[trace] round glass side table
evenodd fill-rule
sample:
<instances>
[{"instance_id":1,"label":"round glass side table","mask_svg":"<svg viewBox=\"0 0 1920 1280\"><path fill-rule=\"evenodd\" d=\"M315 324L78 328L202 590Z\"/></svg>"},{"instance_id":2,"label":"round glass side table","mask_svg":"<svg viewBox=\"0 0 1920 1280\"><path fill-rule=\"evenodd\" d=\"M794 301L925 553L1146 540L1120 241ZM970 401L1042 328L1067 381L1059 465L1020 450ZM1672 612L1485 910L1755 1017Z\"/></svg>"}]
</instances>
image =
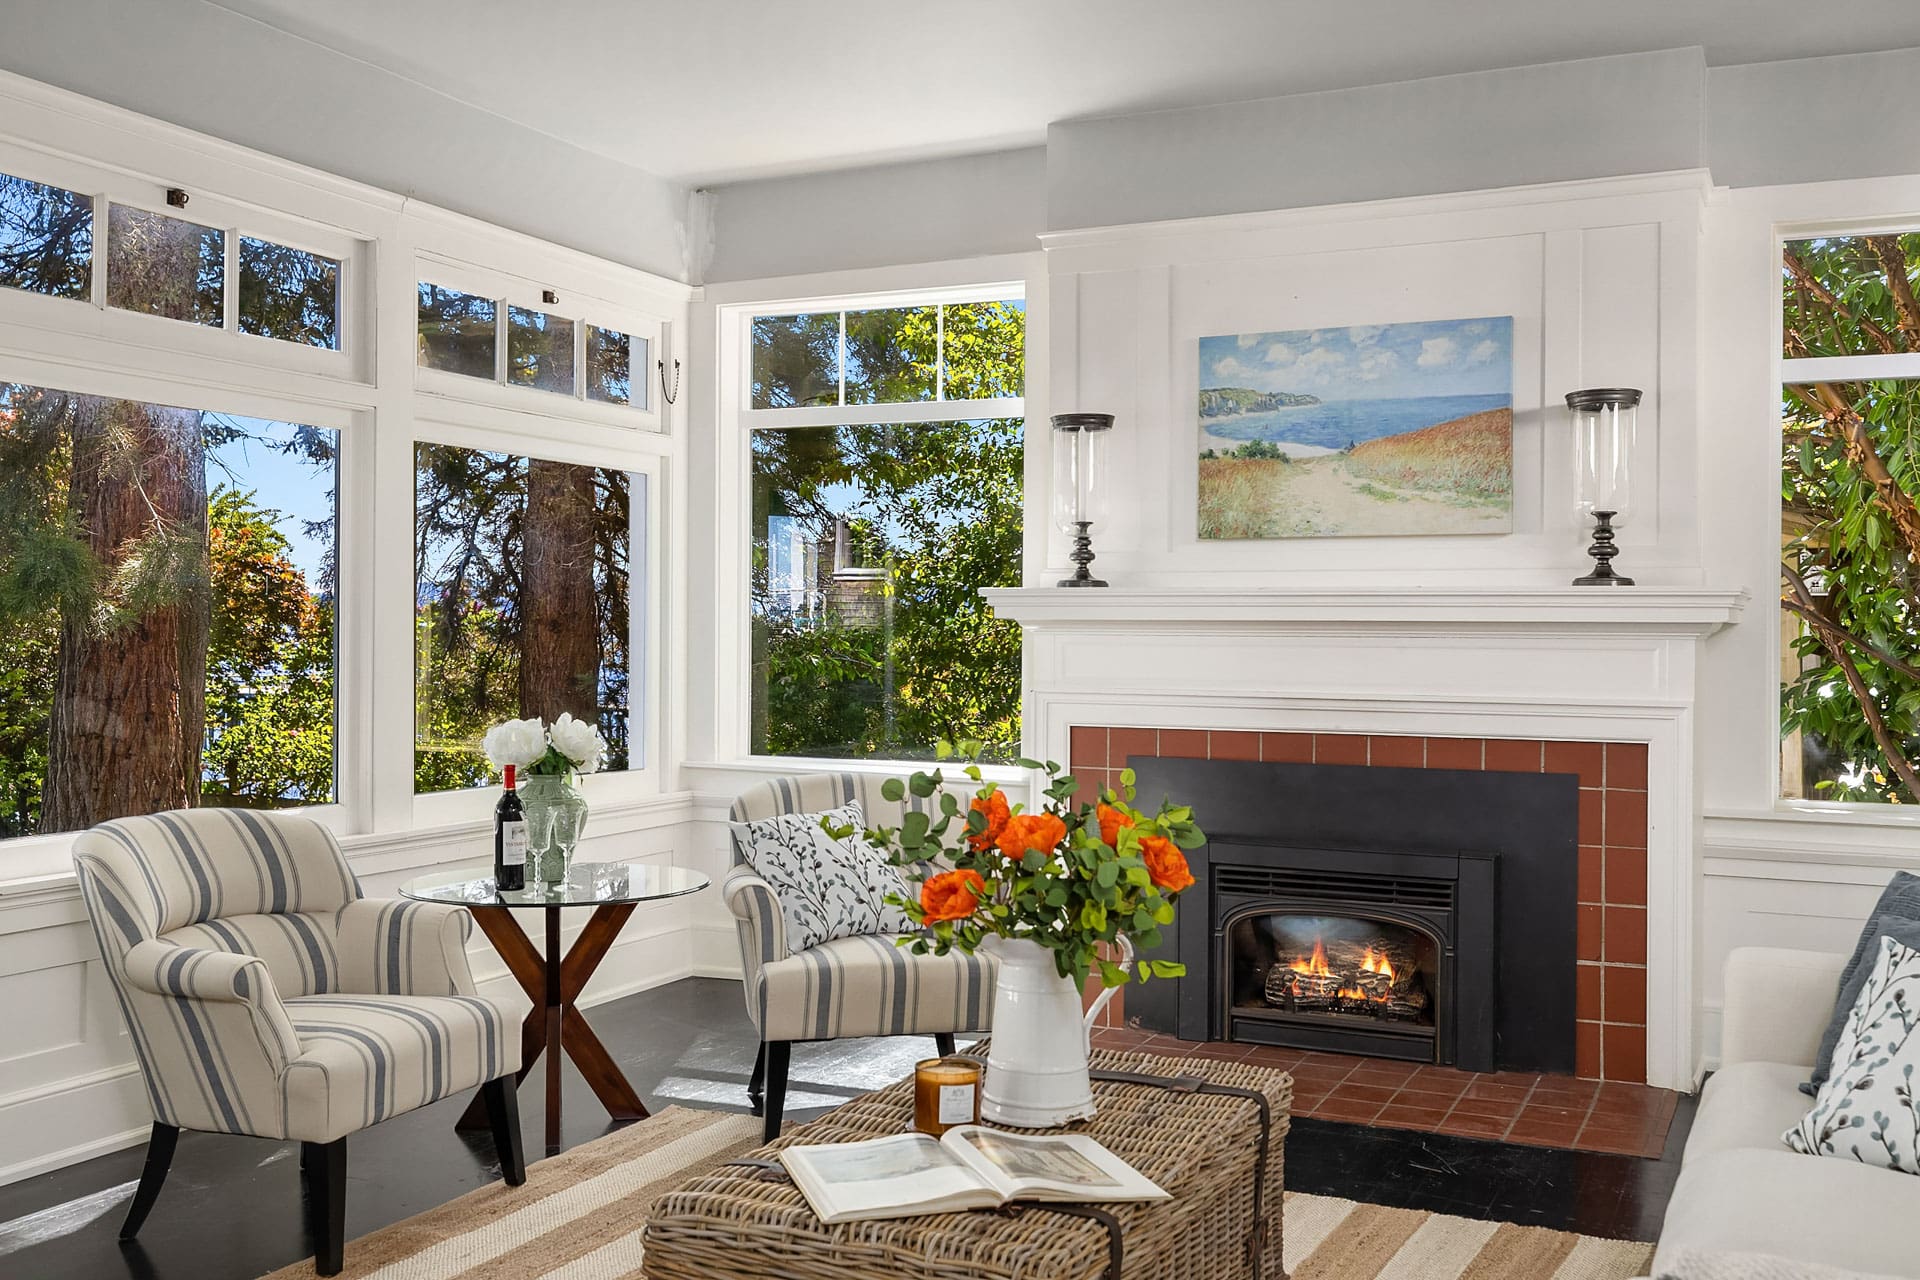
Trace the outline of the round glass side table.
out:
<instances>
[{"instance_id":1,"label":"round glass side table","mask_svg":"<svg viewBox=\"0 0 1920 1280\"><path fill-rule=\"evenodd\" d=\"M543 1051L546 1055L545 1143L550 1152L558 1149L561 1111L560 1057L563 1050L615 1120L638 1120L649 1113L574 1002L638 904L696 893L710 885L707 876L690 870L638 862L574 863L561 883L530 885L526 890L502 892L496 887L491 866L473 866L417 877L399 886L404 898L466 906L535 1006L522 1025L522 1059L515 1083L525 1080ZM590 907L592 914L563 958L560 951L562 911ZM512 915L514 909L543 908L545 925L544 955ZM486 1128L489 1122L478 1096L458 1123L460 1128Z\"/></svg>"}]
</instances>

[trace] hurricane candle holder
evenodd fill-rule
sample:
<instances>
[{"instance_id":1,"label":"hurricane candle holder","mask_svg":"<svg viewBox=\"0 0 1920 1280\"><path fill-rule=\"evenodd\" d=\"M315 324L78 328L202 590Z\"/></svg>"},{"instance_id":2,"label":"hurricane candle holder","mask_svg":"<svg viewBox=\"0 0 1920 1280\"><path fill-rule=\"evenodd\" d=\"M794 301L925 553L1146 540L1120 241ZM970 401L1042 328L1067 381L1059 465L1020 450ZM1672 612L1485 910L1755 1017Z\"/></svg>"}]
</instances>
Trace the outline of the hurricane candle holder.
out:
<instances>
[{"instance_id":1,"label":"hurricane candle holder","mask_svg":"<svg viewBox=\"0 0 1920 1280\"><path fill-rule=\"evenodd\" d=\"M1637 410L1643 392L1632 388L1594 388L1567 393L1566 401L1573 419L1576 508L1595 523L1588 553L1595 561L1592 572L1572 580L1575 586L1633 586L1634 580L1615 571L1611 564L1617 553L1615 525L1625 521L1629 510L1630 472L1637 434Z\"/></svg>"},{"instance_id":2,"label":"hurricane candle holder","mask_svg":"<svg viewBox=\"0 0 1920 1280\"><path fill-rule=\"evenodd\" d=\"M1104 518L1106 509L1106 488L1104 472L1107 433L1113 428L1114 415L1099 413L1065 413L1051 416L1054 445L1054 513L1057 527L1075 541L1069 558L1076 567L1073 576L1058 583L1061 587L1104 587L1109 584L1092 576L1089 566L1095 558L1089 532L1093 523Z\"/></svg>"}]
</instances>

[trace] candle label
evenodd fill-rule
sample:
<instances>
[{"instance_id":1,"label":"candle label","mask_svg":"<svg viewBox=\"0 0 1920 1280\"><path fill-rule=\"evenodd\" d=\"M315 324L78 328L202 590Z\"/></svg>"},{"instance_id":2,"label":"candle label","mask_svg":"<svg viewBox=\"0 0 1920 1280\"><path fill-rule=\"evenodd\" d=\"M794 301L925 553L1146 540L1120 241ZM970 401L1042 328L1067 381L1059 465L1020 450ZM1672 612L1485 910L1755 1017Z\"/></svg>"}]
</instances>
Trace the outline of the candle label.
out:
<instances>
[{"instance_id":1,"label":"candle label","mask_svg":"<svg viewBox=\"0 0 1920 1280\"><path fill-rule=\"evenodd\" d=\"M972 1124L975 1120L975 1100L976 1086L972 1084L944 1085L939 1087L938 1123L942 1125Z\"/></svg>"}]
</instances>

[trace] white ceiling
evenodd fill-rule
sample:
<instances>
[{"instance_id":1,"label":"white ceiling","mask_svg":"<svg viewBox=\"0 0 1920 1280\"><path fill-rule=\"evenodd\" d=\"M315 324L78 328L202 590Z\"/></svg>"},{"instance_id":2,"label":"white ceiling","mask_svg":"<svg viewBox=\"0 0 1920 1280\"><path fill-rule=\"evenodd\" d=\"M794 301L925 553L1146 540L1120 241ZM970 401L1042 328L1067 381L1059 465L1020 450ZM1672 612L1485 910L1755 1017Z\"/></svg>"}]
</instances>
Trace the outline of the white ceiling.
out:
<instances>
[{"instance_id":1,"label":"white ceiling","mask_svg":"<svg viewBox=\"0 0 1920 1280\"><path fill-rule=\"evenodd\" d=\"M1902 0L547 0L208 0L565 141L674 180L707 185L759 176L1040 143L1048 123L1068 119L1230 101L1570 59L1699 45L1714 65L1920 46L1920 4Z\"/></svg>"}]
</instances>

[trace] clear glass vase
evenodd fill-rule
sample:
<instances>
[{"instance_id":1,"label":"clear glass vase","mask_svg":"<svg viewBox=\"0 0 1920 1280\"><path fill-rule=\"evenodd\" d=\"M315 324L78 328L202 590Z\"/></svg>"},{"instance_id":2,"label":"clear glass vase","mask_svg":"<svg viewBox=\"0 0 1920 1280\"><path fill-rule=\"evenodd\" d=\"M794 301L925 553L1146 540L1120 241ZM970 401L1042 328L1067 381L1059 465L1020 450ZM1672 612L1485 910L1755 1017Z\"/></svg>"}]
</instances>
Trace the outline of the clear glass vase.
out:
<instances>
[{"instance_id":1,"label":"clear glass vase","mask_svg":"<svg viewBox=\"0 0 1920 1280\"><path fill-rule=\"evenodd\" d=\"M536 865L535 876L539 882L550 886L565 881L574 850L583 833L588 815L588 804L575 785L575 777L570 774L529 775L518 782L528 828L530 861Z\"/></svg>"}]
</instances>

